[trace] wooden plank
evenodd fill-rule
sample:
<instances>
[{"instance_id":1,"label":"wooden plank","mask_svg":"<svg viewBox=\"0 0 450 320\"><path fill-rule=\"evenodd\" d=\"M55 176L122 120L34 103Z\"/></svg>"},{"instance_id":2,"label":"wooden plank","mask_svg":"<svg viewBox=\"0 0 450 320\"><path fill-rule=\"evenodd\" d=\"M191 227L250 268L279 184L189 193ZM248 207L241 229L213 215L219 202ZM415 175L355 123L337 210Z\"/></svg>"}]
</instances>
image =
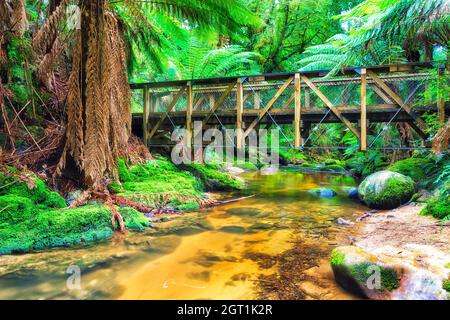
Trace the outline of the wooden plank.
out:
<instances>
[{"instance_id":1,"label":"wooden plank","mask_svg":"<svg viewBox=\"0 0 450 320\"><path fill-rule=\"evenodd\" d=\"M296 73L295 75L294 82L294 93L295 103L294 110L295 108L294 123L294 146L297 151L300 147L301 141L301 107L300 103L301 99L301 83L300 74Z\"/></svg>"},{"instance_id":2,"label":"wooden plank","mask_svg":"<svg viewBox=\"0 0 450 320\"><path fill-rule=\"evenodd\" d=\"M235 87L236 83L231 83L216 102L209 112L207 116L203 119L202 124L205 125L209 119L217 110L222 104L224 100L230 93L234 87Z\"/></svg>"},{"instance_id":3,"label":"wooden plank","mask_svg":"<svg viewBox=\"0 0 450 320\"><path fill-rule=\"evenodd\" d=\"M169 105L164 115L163 115L152 129L148 136L148 140L150 140L156 132L162 123L163 123L167 116L172 110L176 104L179 99L186 90L187 86L183 86L178 92Z\"/></svg>"},{"instance_id":4,"label":"wooden plank","mask_svg":"<svg viewBox=\"0 0 450 320\"><path fill-rule=\"evenodd\" d=\"M148 124L150 104L150 98L149 89L145 87L143 91L143 137L144 145L148 147Z\"/></svg>"},{"instance_id":5,"label":"wooden plank","mask_svg":"<svg viewBox=\"0 0 450 320\"><path fill-rule=\"evenodd\" d=\"M243 104L244 100L243 93L243 80L242 78L238 78L236 84L236 138L236 145L238 149L242 148L243 144L243 140L244 138L242 134L243 126L242 118L243 112Z\"/></svg>"},{"instance_id":6,"label":"wooden plank","mask_svg":"<svg viewBox=\"0 0 450 320\"><path fill-rule=\"evenodd\" d=\"M361 69L361 102L360 100L361 106L361 117L360 124L361 136L360 147L361 151L366 151L367 149L367 104L366 106L367 101L366 97L367 85L367 77L366 75L367 73L365 68Z\"/></svg>"},{"instance_id":7,"label":"wooden plank","mask_svg":"<svg viewBox=\"0 0 450 320\"><path fill-rule=\"evenodd\" d=\"M305 76L301 76L302 79L311 89L328 107L336 116L342 122L360 139L360 135L359 131L355 129L355 128L340 112L323 93Z\"/></svg>"},{"instance_id":8,"label":"wooden plank","mask_svg":"<svg viewBox=\"0 0 450 320\"><path fill-rule=\"evenodd\" d=\"M381 89L396 103L408 113L411 117L411 118L415 120L417 124L417 130L422 131L420 135L423 136L427 130L427 126L423 120L415 114L411 107L407 104L391 89L373 72L369 70L367 72L368 74Z\"/></svg>"},{"instance_id":9,"label":"wooden plank","mask_svg":"<svg viewBox=\"0 0 450 320\"><path fill-rule=\"evenodd\" d=\"M243 138L247 137L248 135L265 115L273 105L280 96L286 89L291 83L294 79L294 77L290 77L280 88L264 108L258 115L256 119L251 123L245 132Z\"/></svg>"}]
</instances>

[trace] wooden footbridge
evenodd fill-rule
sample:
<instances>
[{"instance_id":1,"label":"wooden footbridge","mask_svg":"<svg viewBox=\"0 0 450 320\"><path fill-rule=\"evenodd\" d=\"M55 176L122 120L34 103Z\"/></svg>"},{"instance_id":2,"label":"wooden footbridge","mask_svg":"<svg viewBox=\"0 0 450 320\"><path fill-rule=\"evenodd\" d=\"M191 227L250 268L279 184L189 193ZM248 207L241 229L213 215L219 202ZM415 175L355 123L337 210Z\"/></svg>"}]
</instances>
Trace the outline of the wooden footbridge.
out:
<instances>
[{"instance_id":1,"label":"wooden footbridge","mask_svg":"<svg viewBox=\"0 0 450 320\"><path fill-rule=\"evenodd\" d=\"M369 125L373 123L383 123L387 125L397 122L407 123L425 141L429 140L426 124L422 118L424 114L435 113L443 123L450 110L449 101L444 101L443 94L437 93L437 98L425 93L433 81L442 81L443 67L436 68L432 63L418 63L367 67L346 68L331 77L327 71L298 72L173 81L132 84L134 104L142 104L143 113L133 113L133 129L135 133L141 135L148 146L156 145L158 137L172 131L176 128L185 128L192 138L193 121L201 121L204 130L212 127L241 129L237 135L235 145L239 148L245 145L245 139L253 129L278 125L292 125L294 136L292 146L296 149L300 149L312 141L309 137L312 133L313 126L329 123L343 123L358 139L361 151L367 150L372 144L367 138Z\"/></svg>"}]
</instances>

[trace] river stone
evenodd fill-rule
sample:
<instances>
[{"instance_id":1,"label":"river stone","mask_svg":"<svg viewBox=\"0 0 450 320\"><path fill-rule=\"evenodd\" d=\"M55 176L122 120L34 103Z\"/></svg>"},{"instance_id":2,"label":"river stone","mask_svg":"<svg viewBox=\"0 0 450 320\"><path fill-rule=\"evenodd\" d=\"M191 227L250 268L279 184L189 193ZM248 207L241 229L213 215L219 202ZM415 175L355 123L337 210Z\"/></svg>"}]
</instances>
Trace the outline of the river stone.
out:
<instances>
[{"instance_id":1,"label":"river stone","mask_svg":"<svg viewBox=\"0 0 450 320\"><path fill-rule=\"evenodd\" d=\"M358 189L360 199L368 206L371 208L382 209L393 209L409 201L415 192L415 182L410 178L401 174L390 171L379 171L367 177L360 185Z\"/></svg>"},{"instance_id":2,"label":"river stone","mask_svg":"<svg viewBox=\"0 0 450 320\"><path fill-rule=\"evenodd\" d=\"M335 196L336 194L336 192L330 189L326 188L320 188L318 189L314 189L309 191L309 192L317 195L321 197L327 198L331 198Z\"/></svg>"},{"instance_id":3,"label":"river stone","mask_svg":"<svg viewBox=\"0 0 450 320\"><path fill-rule=\"evenodd\" d=\"M358 188L346 187L343 188L346 193L350 199L358 199L359 197L359 195Z\"/></svg>"},{"instance_id":4,"label":"river stone","mask_svg":"<svg viewBox=\"0 0 450 320\"><path fill-rule=\"evenodd\" d=\"M274 165L270 165L272 166L266 166L262 168L261 169L260 171L261 175L271 175L276 174L279 170L278 166Z\"/></svg>"},{"instance_id":5,"label":"river stone","mask_svg":"<svg viewBox=\"0 0 450 320\"><path fill-rule=\"evenodd\" d=\"M433 247L424 245L407 244L401 247L384 246L373 250L369 252L355 246L336 247L331 254L331 265L336 282L345 289L364 298L390 300L445 300L450 298L450 293L444 289L444 284L449 274L449 269L445 268L449 260L449 254Z\"/></svg>"}]
</instances>

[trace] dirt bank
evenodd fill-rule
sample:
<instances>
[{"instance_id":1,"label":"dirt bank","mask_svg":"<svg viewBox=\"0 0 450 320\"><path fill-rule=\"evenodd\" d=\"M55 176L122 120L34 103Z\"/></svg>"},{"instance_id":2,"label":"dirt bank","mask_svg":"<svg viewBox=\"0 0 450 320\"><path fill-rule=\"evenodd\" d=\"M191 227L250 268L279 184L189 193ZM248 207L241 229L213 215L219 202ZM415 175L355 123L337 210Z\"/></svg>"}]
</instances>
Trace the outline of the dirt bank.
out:
<instances>
[{"instance_id":1,"label":"dirt bank","mask_svg":"<svg viewBox=\"0 0 450 320\"><path fill-rule=\"evenodd\" d=\"M421 205L411 204L403 207L388 211L380 211L362 218L361 222L357 223L357 229L355 235L355 240L353 244L368 251L387 245L397 247L401 247L407 244L415 244L432 246L444 251L450 252L450 223L442 224L439 221L432 217L420 215Z\"/></svg>"}]
</instances>

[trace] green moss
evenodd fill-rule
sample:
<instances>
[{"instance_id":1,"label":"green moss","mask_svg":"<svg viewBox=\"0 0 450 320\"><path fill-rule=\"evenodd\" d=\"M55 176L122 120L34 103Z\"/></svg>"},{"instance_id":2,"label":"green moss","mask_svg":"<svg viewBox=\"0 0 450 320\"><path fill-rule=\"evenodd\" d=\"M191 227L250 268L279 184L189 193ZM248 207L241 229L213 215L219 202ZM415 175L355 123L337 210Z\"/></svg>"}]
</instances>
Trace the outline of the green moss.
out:
<instances>
[{"instance_id":1,"label":"green moss","mask_svg":"<svg viewBox=\"0 0 450 320\"><path fill-rule=\"evenodd\" d=\"M124 190L123 189L122 184L121 186L120 182L113 182L108 185L108 189L110 193L115 194L119 193Z\"/></svg>"},{"instance_id":2,"label":"green moss","mask_svg":"<svg viewBox=\"0 0 450 320\"><path fill-rule=\"evenodd\" d=\"M340 160L334 159L327 159L323 162L325 166L336 165L341 167L345 166L345 162Z\"/></svg>"},{"instance_id":3,"label":"green moss","mask_svg":"<svg viewBox=\"0 0 450 320\"><path fill-rule=\"evenodd\" d=\"M16 219L4 221L0 224L0 254L18 253L47 248L62 246L66 246L88 242L104 240L110 237L113 232L111 228L111 215L110 211L107 207L99 205L92 205L71 209L51 209L43 210L36 207L32 208L32 215L28 219L18 222Z\"/></svg>"},{"instance_id":4,"label":"green moss","mask_svg":"<svg viewBox=\"0 0 450 320\"><path fill-rule=\"evenodd\" d=\"M122 182L132 181L132 177L128 170L127 166L124 160L123 159L119 159L117 162L117 167L119 178Z\"/></svg>"},{"instance_id":5,"label":"green moss","mask_svg":"<svg viewBox=\"0 0 450 320\"><path fill-rule=\"evenodd\" d=\"M241 168L245 170L254 171L254 170L258 170L258 166L255 164L251 162L247 161L235 161L235 166Z\"/></svg>"},{"instance_id":6,"label":"green moss","mask_svg":"<svg viewBox=\"0 0 450 320\"><path fill-rule=\"evenodd\" d=\"M445 267L445 268L449 268L450 270L450 262L446 264Z\"/></svg>"},{"instance_id":7,"label":"green moss","mask_svg":"<svg viewBox=\"0 0 450 320\"><path fill-rule=\"evenodd\" d=\"M430 215L438 219L445 220L445 221L450 219L450 196L445 196L443 197L436 197L431 199L427 201L427 205L426 206L422 211L421 213L425 215Z\"/></svg>"},{"instance_id":8,"label":"green moss","mask_svg":"<svg viewBox=\"0 0 450 320\"><path fill-rule=\"evenodd\" d=\"M381 280L381 286L380 291L392 291L400 286L400 281L397 274L395 270L390 269L382 267L372 263L365 262L350 265L349 269L350 273L355 280L361 285L367 287L367 281L373 273L368 271L379 268L380 272Z\"/></svg>"},{"instance_id":9,"label":"green moss","mask_svg":"<svg viewBox=\"0 0 450 320\"><path fill-rule=\"evenodd\" d=\"M336 164L332 164L328 165L327 164L324 168L323 166L323 170L327 171L338 172L344 172L346 171L344 167L340 165Z\"/></svg>"},{"instance_id":10,"label":"green moss","mask_svg":"<svg viewBox=\"0 0 450 320\"><path fill-rule=\"evenodd\" d=\"M9 223L17 223L28 220L32 217L34 209L34 203L29 199L24 197L13 195L4 195L0 197L0 223L8 222Z\"/></svg>"},{"instance_id":11,"label":"green moss","mask_svg":"<svg viewBox=\"0 0 450 320\"><path fill-rule=\"evenodd\" d=\"M403 160L397 162L388 168L388 170L402 174L412 178L415 182L419 182L424 181L427 177L427 169L434 165L434 160L427 158L411 158Z\"/></svg>"},{"instance_id":12,"label":"green moss","mask_svg":"<svg viewBox=\"0 0 450 320\"><path fill-rule=\"evenodd\" d=\"M192 200L189 200L183 203L178 204L177 207L180 210L187 211L191 211L196 210L200 208L200 206L196 201Z\"/></svg>"},{"instance_id":13,"label":"green moss","mask_svg":"<svg viewBox=\"0 0 450 320\"><path fill-rule=\"evenodd\" d=\"M203 185L207 187L210 190L222 190L241 189L243 186L242 182L234 177L227 173L222 172L218 171L214 168L209 167L209 165L197 164L194 163L186 166L186 169L192 173L202 181Z\"/></svg>"},{"instance_id":14,"label":"green moss","mask_svg":"<svg viewBox=\"0 0 450 320\"><path fill-rule=\"evenodd\" d=\"M89 205L71 209L62 209L65 205L65 201L59 194L48 189L44 182L36 178L28 182L28 186L25 182L15 182L17 178L11 175L0 175L0 179L4 188L0 189L0 254L20 253L47 248L73 245L87 242L100 241L109 238L113 233L111 226L111 213L108 207L101 205ZM126 228L134 230L141 230L150 224L142 214L133 209L127 208L120 208L119 210L123 216Z\"/></svg>"},{"instance_id":15,"label":"green moss","mask_svg":"<svg viewBox=\"0 0 450 320\"><path fill-rule=\"evenodd\" d=\"M362 184L359 189L360 194L363 195L363 199L366 204L370 207L377 208L384 208L388 209L397 207L402 204L410 200L412 194L414 194L415 188L415 184L413 180L408 177L403 177L407 179L398 179L394 177L388 180L382 190L378 191L374 189L366 189L365 182L366 184L366 179Z\"/></svg>"},{"instance_id":16,"label":"green moss","mask_svg":"<svg viewBox=\"0 0 450 320\"><path fill-rule=\"evenodd\" d=\"M448 292L450 293L450 281L449 279L445 279L444 281L443 279L443 283L442 288Z\"/></svg>"},{"instance_id":17,"label":"green moss","mask_svg":"<svg viewBox=\"0 0 450 320\"><path fill-rule=\"evenodd\" d=\"M151 223L148 220L143 214L132 208L126 207L121 207L123 208L119 208L119 213L121 214L124 221L125 226L127 230L142 231L147 227L151 227Z\"/></svg>"},{"instance_id":18,"label":"green moss","mask_svg":"<svg viewBox=\"0 0 450 320\"><path fill-rule=\"evenodd\" d=\"M63 208L66 206L64 198L60 196L57 192L52 191L47 187L43 181L35 177L29 177L29 183L18 181L18 176L14 175L8 175L0 174L0 185L5 186L0 191L0 196L8 195L12 197L16 196L30 199L34 205L44 209L51 208Z\"/></svg>"},{"instance_id":19,"label":"green moss","mask_svg":"<svg viewBox=\"0 0 450 320\"><path fill-rule=\"evenodd\" d=\"M333 250L331 253L330 259L330 263L332 267L341 266L344 261L345 257L343 253L338 250L334 249Z\"/></svg>"}]
</instances>

